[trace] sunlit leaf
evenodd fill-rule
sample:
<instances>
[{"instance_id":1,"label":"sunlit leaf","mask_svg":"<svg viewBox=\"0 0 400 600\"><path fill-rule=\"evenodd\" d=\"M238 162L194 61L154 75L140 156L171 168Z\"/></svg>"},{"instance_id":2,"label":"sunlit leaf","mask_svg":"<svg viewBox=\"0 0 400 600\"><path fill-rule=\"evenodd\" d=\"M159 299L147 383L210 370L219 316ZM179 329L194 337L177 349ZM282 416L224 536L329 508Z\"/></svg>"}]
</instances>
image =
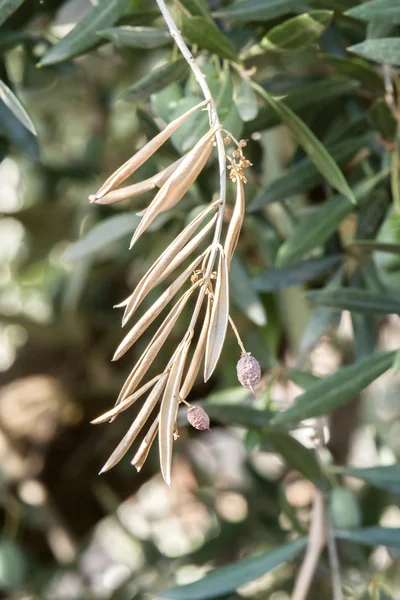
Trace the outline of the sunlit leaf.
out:
<instances>
[{"instance_id":1,"label":"sunlit leaf","mask_svg":"<svg viewBox=\"0 0 400 600\"><path fill-rule=\"evenodd\" d=\"M392 366L396 352L386 352L377 354L359 361L352 365L344 367L311 386L301 395L297 397L295 403L287 410L277 414L271 423L278 424L295 422L329 413L339 407L345 405L355 398L358 394Z\"/></svg>"},{"instance_id":2,"label":"sunlit leaf","mask_svg":"<svg viewBox=\"0 0 400 600\"><path fill-rule=\"evenodd\" d=\"M400 23L400 5L392 0L372 0L356 6L355 6L346 12L347 15L357 19L368 21L375 21L387 23Z\"/></svg>"},{"instance_id":3,"label":"sunlit leaf","mask_svg":"<svg viewBox=\"0 0 400 600\"><path fill-rule=\"evenodd\" d=\"M311 11L286 20L280 25L278 25L269 31L261 40L260 45L264 50L271 51L299 51L304 49L313 44L323 33L330 24L333 16L333 11Z\"/></svg>"},{"instance_id":4,"label":"sunlit leaf","mask_svg":"<svg viewBox=\"0 0 400 600\"><path fill-rule=\"evenodd\" d=\"M306 539L299 539L276 549L259 555L241 560L231 565L222 567L213 571L194 583L174 588L160 594L161 598L167 598L173 600L202 600L210 598L214 598L234 591L240 586L261 576L275 568L281 564L290 560L303 550L306 544Z\"/></svg>"},{"instance_id":5,"label":"sunlit leaf","mask_svg":"<svg viewBox=\"0 0 400 600\"><path fill-rule=\"evenodd\" d=\"M393 66L400 66L400 38L384 38L380 39L370 39L355 45L348 48L348 51L359 55L365 58L378 63L382 63Z\"/></svg>"}]
</instances>

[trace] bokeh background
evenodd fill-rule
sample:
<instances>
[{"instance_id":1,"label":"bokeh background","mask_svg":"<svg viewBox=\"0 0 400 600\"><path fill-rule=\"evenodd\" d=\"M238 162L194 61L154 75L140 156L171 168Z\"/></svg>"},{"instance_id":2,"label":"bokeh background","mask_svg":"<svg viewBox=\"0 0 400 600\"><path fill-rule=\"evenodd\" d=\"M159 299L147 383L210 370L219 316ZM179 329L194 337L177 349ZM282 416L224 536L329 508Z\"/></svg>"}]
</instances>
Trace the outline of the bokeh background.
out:
<instances>
[{"instance_id":1,"label":"bokeh background","mask_svg":"<svg viewBox=\"0 0 400 600\"><path fill-rule=\"evenodd\" d=\"M28 0L18 4L0 28L1 78L23 102L37 130L35 137L2 100L0 104L0 452L0 585L2 597L20 599L139 599L198 579L211 569L278 546L308 528L314 486L264 440L257 429L232 412L224 419L224 406L242 406L266 413L272 409L285 409L316 377L335 373L339 367L400 346L400 323L393 311L376 303L382 297L399 303L399 221L394 194L398 177L396 66L383 67L346 54L346 48L369 37L400 36L396 21L371 31L372 25L342 13L359 2L310 2L310 6L289 5L275 16L231 21L229 16L217 18L217 26L244 57L246 68L257 67L256 79L273 94L289 96L288 103L332 152L353 187L381 177L361 209L346 211L315 244L277 268L277 252L301 223L325 204L334 193L269 107L256 100L245 79L224 63L224 52L194 46L214 91L229 88L220 104L227 123L237 136L248 138L248 157L253 164L245 194L255 208L247 217L231 276L232 314L248 349L259 359L264 373L254 398L238 384L235 369L240 352L230 331L216 375L205 385L199 378L190 397L192 403L207 401L214 408L211 432L197 432L188 428L183 414L179 440L175 445L172 488L161 481L156 447L139 474L125 457L115 469L99 477L98 473L137 413L135 405L110 425L91 426L90 421L111 407L144 341L116 364L110 360L121 339L120 310L111 308L124 298L197 207L210 201L219 185L215 156L180 205L162 220L129 252L129 240L146 197L111 206L89 205L88 196L168 120L189 95L200 95L190 75L162 87L124 101L120 95L156 67L178 56L168 39L155 48L136 48L120 39L100 41L64 60L37 68L38 61L98 4L87 0ZM391 371L330 415L326 462L341 467L395 466L400 452L400 375ZM400 598L399 541L385 547L373 541L366 547L350 542L338 543L347 598ZM399 476L393 470L388 484L351 478L336 480L335 518L338 528L400 527ZM310 47L251 51L272 28L314 8L335 11L330 25ZM225 596L289 600L299 558ZM154 1L127 0L117 24L163 27ZM346 297L329 309L308 301L306 291L357 288L361 306ZM317 570L310 598L321 600L332 598L326 555ZM176 11L190 17L199 9L224 10L229 2L174 2ZM188 130L161 150L161 164L176 158L183 150ZM163 365L183 333L188 308L156 362ZM347 246L347 241L358 238L392 244L393 255L376 252L377 247ZM295 435L308 448L313 448L312 427L302 426ZM138 180L154 172L158 158L141 168ZM365 307L363 292L375 297L375 304Z\"/></svg>"}]
</instances>

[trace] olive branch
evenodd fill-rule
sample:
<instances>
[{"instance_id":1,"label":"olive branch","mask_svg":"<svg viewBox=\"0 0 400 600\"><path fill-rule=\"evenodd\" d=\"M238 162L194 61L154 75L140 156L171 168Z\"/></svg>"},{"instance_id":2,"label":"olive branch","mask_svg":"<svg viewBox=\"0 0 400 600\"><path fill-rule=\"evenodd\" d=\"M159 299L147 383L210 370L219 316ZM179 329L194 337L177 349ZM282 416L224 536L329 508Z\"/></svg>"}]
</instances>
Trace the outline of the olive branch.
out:
<instances>
[{"instance_id":1,"label":"olive branch","mask_svg":"<svg viewBox=\"0 0 400 600\"><path fill-rule=\"evenodd\" d=\"M245 213L244 185L247 181L243 171L252 164L244 156L245 140L237 140L223 128L218 116L217 108L205 78L184 41L163 0L156 0L172 37L189 65L204 95L204 100L173 121L111 175L95 194L90 197L90 201L101 204L111 204L152 190L156 192L154 198L141 214L142 218L132 238L130 249L159 214L173 208L183 197L205 166L215 146L217 150L220 182L218 199L210 203L189 223L156 260L139 282L131 295L118 306L124 307L123 326L130 320L149 293L191 256L191 261L128 332L115 352L113 360L117 360L130 349L184 286L190 282L190 287L181 295L162 322L128 376L112 409L93 421L99 423L113 420L148 392L148 396L128 431L100 472L105 472L117 464L129 449L160 403L159 408L132 461L137 470L141 469L158 433L161 471L165 481L170 485L173 441L178 437L177 414L179 404L184 403L188 408L188 420L195 428L203 430L209 428L209 419L202 407L192 407L187 400L204 360L204 381L211 377L219 360L229 322L237 338L241 353L237 369L239 381L252 392L261 375L259 363L246 351L239 334L229 314L229 268L239 237ZM163 145L189 116L202 109L208 110L209 130L188 153L154 176L136 184L118 187ZM184 308L196 293L197 297L187 330L162 372L143 384L146 374L174 327ZM223 243L222 238L226 197L227 171L236 188L236 198L233 211ZM200 253L199 247L213 231L212 242ZM199 335L187 369L188 358L195 334ZM227 155L226 146L232 142L236 146L231 156ZM198 321L205 303L202 325Z\"/></svg>"}]
</instances>

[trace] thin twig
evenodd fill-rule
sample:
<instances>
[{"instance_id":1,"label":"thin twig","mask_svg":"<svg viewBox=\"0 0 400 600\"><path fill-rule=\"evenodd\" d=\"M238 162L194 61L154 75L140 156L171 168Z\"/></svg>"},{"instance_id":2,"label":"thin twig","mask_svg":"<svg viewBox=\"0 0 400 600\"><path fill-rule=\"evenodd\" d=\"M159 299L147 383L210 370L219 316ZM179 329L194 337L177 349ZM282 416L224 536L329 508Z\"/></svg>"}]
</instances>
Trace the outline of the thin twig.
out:
<instances>
[{"instance_id":1,"label":"thin twig","mask_svg":"<svg viewBox=\"0 0 400 600\"><path fill-rule=\"evenodd\" d=\"M226 197L226 158L223 138L220 121L218 116L216 104L208 85L205 76L197 65L193 56L186 44L173 18L166 5L164 0L156 0L158 6L160 10L172 37L181 51L202 91L205 98L209 103L209 113L211 126L218 128L215 134L217 146L219 167L220 183L220 188L219 192L220 202L212 246L206 269L205 279L210 278L213 268L222 232L223 219ZM200 291L189 326L187 334L189 338L193 336L194 328L201 309L207 287L203 286Z\"/></svg>"},{"instance_id":2,"label":"thin twig","mask_svg":"<svg viewBox=\"0 0 400 600\"><path fill-rule=\"evenodd\" d=\"M324 496L322 492L316 488L312 510L310 528L307 548L304 559L297 576L294 589L291 600L306 600L315 572L321 552L325 544Z\"/></svg>"},{"instance_id":3,"label":"thin twig","mask_svg":"<svg viewBox=\"0 0 400 600\"><path fill-rule=\"evenodd\" d=\"M343 600L342 583L341 578L340 565L336 542L334 534L332 519L330 510L326 507L325 515L326 531L326 535L328 554L331 574L332 588L332 600Z\"/></svg>"}]
</instances>

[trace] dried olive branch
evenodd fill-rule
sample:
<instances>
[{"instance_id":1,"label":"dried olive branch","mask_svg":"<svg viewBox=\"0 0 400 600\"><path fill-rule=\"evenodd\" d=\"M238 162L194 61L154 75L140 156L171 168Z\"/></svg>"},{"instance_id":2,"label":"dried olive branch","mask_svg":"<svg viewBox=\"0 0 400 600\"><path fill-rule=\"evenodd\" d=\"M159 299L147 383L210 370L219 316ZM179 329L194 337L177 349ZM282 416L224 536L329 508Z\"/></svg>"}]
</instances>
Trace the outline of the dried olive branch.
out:
<instances>
[{"instance_id":1,"label":"dried olive branch","mask_svg":"<svg viewBox=\"0 0 400 600\"><path fill-rule=\"evenodd\" d=\"M226 158L223 135L215 101L208 86L205 76L196 63L194 58L188 47L184 41L182 35L164 1L165 0L155 0L158 6L172 37L181 51L202 91L205 99L208 101L210 125L218 128L215 134L217 146L219 168L220 186L219 195L220 203L211 251L208 261L205 275L205 279L209 278L211 274L215 260L222 231L223 217L226 199ZM195 325L205 296L206 286L202 287L189 326L190 335L193 335Z\"/></svg>"}]
</instances>

